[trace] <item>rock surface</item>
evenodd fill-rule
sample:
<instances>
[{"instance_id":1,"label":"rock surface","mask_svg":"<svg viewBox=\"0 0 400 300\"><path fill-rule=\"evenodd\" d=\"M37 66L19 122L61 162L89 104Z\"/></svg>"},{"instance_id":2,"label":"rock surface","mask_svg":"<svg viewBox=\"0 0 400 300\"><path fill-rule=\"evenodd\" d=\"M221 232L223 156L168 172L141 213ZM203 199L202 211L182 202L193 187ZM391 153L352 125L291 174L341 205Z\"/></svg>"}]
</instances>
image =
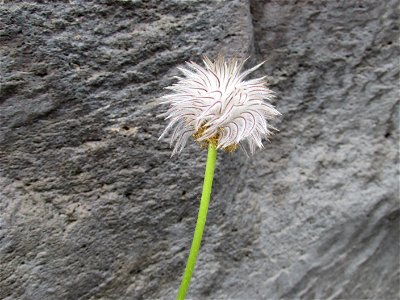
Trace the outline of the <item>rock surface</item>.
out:
<instances>
[{"instance_id":1,"label":"rock surface","mask_svg":"<svg viewBox=\"0 0 400 300\"><path fill-rule=\"evenodd\" d=\"M263 151L248 159L241 153L219 155L215 182L205 235L188 297L194 299L393 299L399 298L399 111L398 81L399 77L399 2L395 0L381 1L216 1L173 0L157 1L6 1L0 7L1 96L0 101L0 299L173 299L180 282L196 219L205 155L193 143L179 156L171 158L168 143L157 139L166 123L155 117L166 108L158 106L156 100L177 73L175 67L187 60L200 60L203 54L214 55L219 52L241 56L253 55L249 65L257 61L268 60L258 75L267 74L272 88L279 96L275 104L284 116L276 125L280 130Z\"/></svg>"}]
</instances>

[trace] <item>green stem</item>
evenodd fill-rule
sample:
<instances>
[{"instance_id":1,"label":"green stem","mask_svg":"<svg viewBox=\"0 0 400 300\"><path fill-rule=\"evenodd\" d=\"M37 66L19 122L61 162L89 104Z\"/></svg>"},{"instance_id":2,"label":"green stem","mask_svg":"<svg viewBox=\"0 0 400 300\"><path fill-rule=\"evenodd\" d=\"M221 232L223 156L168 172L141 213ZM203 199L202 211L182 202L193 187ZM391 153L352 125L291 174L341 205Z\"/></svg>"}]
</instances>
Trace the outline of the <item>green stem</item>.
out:
<instances>
[{"instance_id":1,"label":"green stem","mask_svg":"<svg viewBox=\"0 0 400 300\"><path fill-rule=\"evenodd\" d=\"M208 148L208 153L205 174L202 194L198 216L196 226L192 243L184 274L178 294L176 300L184 300L186 295L195 265L205 225L208 208L212 187L214 173L216 161L217 150L214 146L210 144Z\"/></svg>"}]
</instances>

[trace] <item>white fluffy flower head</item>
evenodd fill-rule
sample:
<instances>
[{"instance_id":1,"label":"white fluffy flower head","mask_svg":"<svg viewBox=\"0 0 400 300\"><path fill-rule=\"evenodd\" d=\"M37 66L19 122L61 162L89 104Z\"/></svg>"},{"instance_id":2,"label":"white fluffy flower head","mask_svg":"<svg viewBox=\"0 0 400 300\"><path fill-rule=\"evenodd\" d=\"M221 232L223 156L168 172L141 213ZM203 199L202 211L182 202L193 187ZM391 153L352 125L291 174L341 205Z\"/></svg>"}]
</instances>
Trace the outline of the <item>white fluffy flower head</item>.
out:
<instances>
[{"instance_id":1,"label":"white fluffy flower head","mask_svg":"<svg viewBox=\"0 0 400 300\"><path fill-rule=\"evenodd\" d=\"M241 72L245 60L240 61L234 58L225 60L220 54L213 63L207 56L203 60L205 68L193 62L187 62L185 68L178 68L183 74L182 78L177 76L178 82L166 88L172 90L171 94L162 97L164 103L170 104L170 108L164 115L170 122L159 139L172 130L170 141L171 145L175 144L173 155L183 150L189 138L193 136L200 145L205 146L212 144L227 151L234 151L239 144L245 152L245 143L253 154L256 148L263 148L262 140L270 135L273 127L267 122L280 114L268 101L274 98L274 93L267 87L265 77L249 80L244 80L246 76L260 67L262 63L246 71Z\"/></svg>"}]
</instances>

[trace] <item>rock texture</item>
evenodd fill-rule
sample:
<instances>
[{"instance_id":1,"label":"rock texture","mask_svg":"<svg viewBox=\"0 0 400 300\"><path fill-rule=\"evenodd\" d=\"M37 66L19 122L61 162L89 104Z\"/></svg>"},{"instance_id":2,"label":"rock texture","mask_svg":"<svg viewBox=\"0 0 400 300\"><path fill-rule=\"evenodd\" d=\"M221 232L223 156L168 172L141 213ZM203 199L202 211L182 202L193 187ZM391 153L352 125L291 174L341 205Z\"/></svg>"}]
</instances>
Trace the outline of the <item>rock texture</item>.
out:
<instances>
[{"instance_id":1,"label":"rock texture","mask_svg":"<svg viewBox=\"0 0 400 300\"><path fill-rule=\"evenodd\" d=\"M166 123L155 117L165 109L157 105L157 99L176 74L175 67L187 60L200 60L203 54L214 55L219 52L241 56L253 55L250 63L262 60L268 61L257 75L266 74L279 97L275 103L284 116L276 125L280 130L263 151L248 159L241 153L219 155L213 197L202 247L188 297L197 299L398 299L400 291L399 256L399 76L399 2L395 0L381 1L249 1L244 0L222 1L167 0L161 1L6 1L0 4L1 97L0 102L0 299L173 299L180 282L196 218L205 158L194 143L180 156L171 158L168 143L156 141Z\"/></svg>"}]
</instances>

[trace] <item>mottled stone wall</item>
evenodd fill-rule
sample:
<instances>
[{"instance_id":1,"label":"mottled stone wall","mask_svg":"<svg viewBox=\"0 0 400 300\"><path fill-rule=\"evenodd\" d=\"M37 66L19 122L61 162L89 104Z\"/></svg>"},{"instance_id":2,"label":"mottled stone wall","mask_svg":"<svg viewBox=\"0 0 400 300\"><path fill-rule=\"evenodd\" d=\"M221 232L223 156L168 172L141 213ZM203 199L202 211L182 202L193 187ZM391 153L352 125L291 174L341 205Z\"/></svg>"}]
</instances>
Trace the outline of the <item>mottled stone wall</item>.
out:
<instances>
[{"instance_id":1,"label":"mottled stone wall","mask_svg":"<svg viewBox=\"0 0 400 300\"><path fill-rule=\"evenodd\" d=\"M267 60L257 75L266 74L278 97L275 104L284 116L275 124L280 130L263 151L248 159L241 153L219 155L213 194L203 244L189 294L191 299L397 299L399 295L399 90L399 1L244 1L105 1L6 1L0 7L0 299L173 299L181 278L196 218L205 156L193 143L179 156L170 158L171 151L166 141L156 141L166 123L157 117L164 109L156 100L177 73L175 67L187 60L200 61L203 54L214 55L219 52L241 56L252 55L248 65Z\"/></svg>"}]
</instances>

